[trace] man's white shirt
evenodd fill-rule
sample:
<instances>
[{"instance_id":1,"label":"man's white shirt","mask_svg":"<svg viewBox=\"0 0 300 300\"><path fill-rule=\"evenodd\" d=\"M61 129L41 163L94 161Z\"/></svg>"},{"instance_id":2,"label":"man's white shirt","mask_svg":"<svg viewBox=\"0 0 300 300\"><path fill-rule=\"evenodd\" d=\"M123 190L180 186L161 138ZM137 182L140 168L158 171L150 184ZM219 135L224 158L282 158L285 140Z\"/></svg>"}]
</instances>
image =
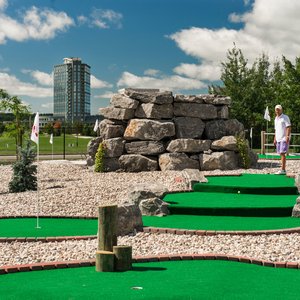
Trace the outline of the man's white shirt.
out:
<instances>
[{"instance_id":1,"label":"man's white shirt","mask_svg":"<svg viewBox=\"0 0 300 300\"><path fill-rule=\"evenodd\" d=\"M275 125L275 136L276 142L286 141L286 128L292 125L288 116L284 114L279 115L281 116L276 116L274 123Z\"/></svg>"}]
</instances>

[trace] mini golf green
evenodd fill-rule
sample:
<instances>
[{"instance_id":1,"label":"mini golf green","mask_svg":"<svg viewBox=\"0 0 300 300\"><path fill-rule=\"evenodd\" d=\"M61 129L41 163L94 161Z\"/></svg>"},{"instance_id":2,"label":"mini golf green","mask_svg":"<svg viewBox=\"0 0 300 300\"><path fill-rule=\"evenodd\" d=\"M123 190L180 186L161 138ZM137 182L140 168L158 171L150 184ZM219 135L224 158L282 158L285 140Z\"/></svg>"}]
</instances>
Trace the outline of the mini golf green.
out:
<instances>
[{"instance_id":1,"label":"mini golf green","mask_svg":"<svg viewBox=\"0 0 300 300\"><path fill-rule=\"evenodd\" d=\"M227 215L250 216L291 216L292 209L296 202L297 195L266 195L250 194L201 192L184 192L180 193L176 193L168 194L162 199L170 204L169 209L172 214L212 215Z\"/></svg>"},{"instance_id":2,"label":"mini golf green","mask_svg":"<svg viewBox=\"0 0 300 300\"><path fill-rule=\"evenodd\" d=\"M261 159L269 159L280 160L280 155L276 154L258 154L258 158ZM300 155L288 155L287 154L286 159L291 160L296 160L300 159Z\"/></svg>"},{"instance_id":3,"label":"mini golf green","mask_svg":"<svg viewBox=\"0 0 300 300\"><path fill-rule=\"evenodd\" d=\"M88 267L17 273L0 276L0 299L111 299L187 299L286 299L298 299L300 292L300 271L292 269L280 269L227 261L215 261L195 260L193 261L178 261L143 263L137 263L133 265L133 270L125 272L97 273L94 267Z\"/></svg>"},{"instance_id":4,"label":"mini golf green","mask_svg":"<svg viewBox=\"0 0 300 300\"><path fill-rule=\"evenodd\" d=\"M36 218L11 218L7 219L0 219L0 237L44 237L67 236L74 236L93 235L97 235L97 219L81 219L59 218L39 218L39 224L41 228L37 229L36 226Z\"/></svg>"},{"instance_id":5,"label":"mini golf green","mask_svg":"<svg viewBox=\"0 0 300 300\"><path fill-rule=\"evenodd\" d=\"M239 193L246 194L270 194L277 195L275 194L284 195L297 195L298 193L297 186L296 188L294 178L290 178L286 176L271 174L243 174L240 176L213 176L207 177L208 181L207 183L198 183L193 185L193 190L200 192L208 192Z\"/></svg>"},{"instance_id":6,"label":"mini golf green","mask_svg":"<svg viewBox=\"0 0 300 300\"><path fill-rule=\"evenodd\" d=\"M280 229L300 227L300 218L284 217L246 217L224 216L186 215L169 215L165 217L147 216L143 216L143 220L144 226L198 230L265 230ZM72 236L97 235L97 220L81 219L66 219L44 218L40 219L40 229L35 228L36 222L34 218L13 218L9 219L0 219L0 238L13 237L45 237L68 236Z\"/></svg>"},{"instance_id":7,"label":"mini golf green","mask_svg":"<svg viewBox=\"0 0 300 300\"><path fill-rule=\"evenodd\" d=\"M143 216L143 222L144 226L166 228L170 228L194 230L207 230L230 231L237 231L244 230L248 231L261 230L270 230L300 227L300 218L286 217L248 217L226 216L180 215L169 215L164 217L150 216Z\"/></svg>"}]
</instances>

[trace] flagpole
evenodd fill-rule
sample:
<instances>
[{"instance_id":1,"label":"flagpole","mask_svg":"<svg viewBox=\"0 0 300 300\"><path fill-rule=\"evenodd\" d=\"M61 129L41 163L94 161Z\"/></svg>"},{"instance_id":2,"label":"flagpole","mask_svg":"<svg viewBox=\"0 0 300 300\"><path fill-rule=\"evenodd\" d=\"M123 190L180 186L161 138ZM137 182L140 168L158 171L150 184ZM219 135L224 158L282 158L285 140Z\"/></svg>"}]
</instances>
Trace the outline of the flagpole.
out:
<instances>
[{"instance_id":1,"label":"flagpole","mask_svg":"<svg viewBox=\"0 0 300 300\"><path fill-rule=\"evenodd\" d=\"M38 229L42 228L39 225L39 182L37 185L37 209L36 224L36 228ZM38 135L37 152L37 166L39 166L39 135ZM38 171L37 173L37 180L38 178ZM37 181L38 183L38 180Z\"/></svg>"},{"instance_id":2,"label":"flagpole","mask_svg":"<svg viewBox=\"0 0 300 300\"><path fill-rule=\"evenodd\" d=\"M253 148L253 127L251 127L250 130L251 146L251 151Z\"/></svg>"}]
</instances>

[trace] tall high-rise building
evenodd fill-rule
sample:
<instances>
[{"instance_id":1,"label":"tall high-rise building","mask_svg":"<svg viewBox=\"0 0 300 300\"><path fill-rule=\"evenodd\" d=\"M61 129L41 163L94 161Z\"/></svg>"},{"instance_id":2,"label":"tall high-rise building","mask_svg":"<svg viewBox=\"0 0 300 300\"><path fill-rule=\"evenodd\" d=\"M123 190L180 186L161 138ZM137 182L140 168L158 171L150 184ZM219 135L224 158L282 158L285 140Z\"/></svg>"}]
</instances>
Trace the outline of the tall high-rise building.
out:
<instances>
[{"instance_id":1,"label":"tall high-rise building","mask_svg":"<svg viewBox=\"0 0 300 300\"><path fill-rule=\"evenodd\" d=\"M80 58L64 58L64 63L59 65L54 66L54 118L63 120L67 122L84 121L87 116L90 116L90 66L82 62Z\"/></svg>"}]
</instances>

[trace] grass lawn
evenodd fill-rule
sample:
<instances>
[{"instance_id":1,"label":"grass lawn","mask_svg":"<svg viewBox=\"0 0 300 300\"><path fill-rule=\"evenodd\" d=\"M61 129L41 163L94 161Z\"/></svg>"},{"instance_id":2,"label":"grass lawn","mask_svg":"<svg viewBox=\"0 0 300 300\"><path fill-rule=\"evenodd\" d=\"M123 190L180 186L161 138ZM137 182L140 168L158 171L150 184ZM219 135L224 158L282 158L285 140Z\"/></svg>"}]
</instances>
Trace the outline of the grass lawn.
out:
<instances>
[{"instance_id":1,"label":"grass lawn","mask_svg":"<svg viewBox=\"0 0 300 300\"><path fill-rule=\"evenodd\" d=\"M87 145L92 137L84 137L73 135L66 134L65 139L66 139L65 144L65 148L66 154L79 154L87 152ZM11 138L0 137L0 155L15 155L15 139ZM49 141L51 137L48 135L40 135L40 154L52 154L52 146ZM54 137L53 148L53 154L63 154L63 135ZM34 143L31 144L35 145Z\"/></svg>"}]
</instances>

